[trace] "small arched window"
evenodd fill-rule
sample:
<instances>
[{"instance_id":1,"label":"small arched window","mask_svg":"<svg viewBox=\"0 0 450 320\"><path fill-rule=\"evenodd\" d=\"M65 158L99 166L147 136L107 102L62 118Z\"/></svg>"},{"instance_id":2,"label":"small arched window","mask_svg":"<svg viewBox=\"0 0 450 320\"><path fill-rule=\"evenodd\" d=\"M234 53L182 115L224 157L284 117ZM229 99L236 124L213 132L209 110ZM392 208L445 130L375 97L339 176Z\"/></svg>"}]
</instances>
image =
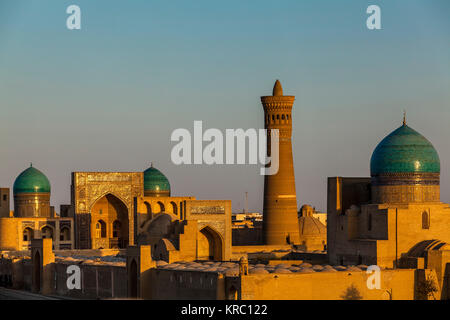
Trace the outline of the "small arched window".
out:
<instances>
[{"instance_id":1,"label":"small arched window","mask_svg":"<svg viewBox=\"0 0 450 320\"><path fill-rule=\"evenodd\" d=\"M430 221L428 212L424 211L422 214L422 229L429 229L430 225Z\"/></svg>"},{"instance_id":2,"label":"small arched window","mask_svg":"<svg viewBox=\"0 0 450 320\"><path fill-rule=\"evenodd\" d=\"M96 238L106 238L106 223L104 221L100 220L96 223Z\"/></svg>"},{"instance_id":3,"label":"small arched window","mask_svg":"<svg viewBox=\"0 0 450 320\"><path fill-rule=\"evenodd\" d=\"M32 229L28 227L24 229L23 234L23 241L31 241L33 239L33 235L34 233Z\"/></svg>"},{"instance_id":4,"label":"small arched window","mask_svg":"<svg viewBox=\"0 0 450 320\"><path fill-rule=\"evenodd\" d=\"M70 229L67 227L63 227L60 231L60 241L70 241Z\"/></svg>"},{"instance_id":5,"label":"small arched window","mask_svg":"<svg viewBox=\"0 0 450 320\"><path fill-rule=\"evenodd\" d=\"M172 210L172 211L174 215L178 215L178 213L177 206L175 202L171 202Z\"/></svg>"},{"instance_id":6,"label":"small arched window","mask_svg":"<svg viewBox=\"0 0 450 320\"><path fill-rule=\"evenodd\" d=\"M163 203L159 201L157 204L158 204L160 210L158 211L161 212L165 212L165 207Z\"/></svg>"},{"instance_id":7,"label":"small arched window","mask_svg":"<svg viewBox=\"0 0 450 320\"><path fill-rule=\"evenodd\" d=\"M53 231L51 227L47 226L43 227L45 228L42 228L41 232L42 234L42 238L45 239L52 239L53 237Z\"/></svg>"}]
</instances>

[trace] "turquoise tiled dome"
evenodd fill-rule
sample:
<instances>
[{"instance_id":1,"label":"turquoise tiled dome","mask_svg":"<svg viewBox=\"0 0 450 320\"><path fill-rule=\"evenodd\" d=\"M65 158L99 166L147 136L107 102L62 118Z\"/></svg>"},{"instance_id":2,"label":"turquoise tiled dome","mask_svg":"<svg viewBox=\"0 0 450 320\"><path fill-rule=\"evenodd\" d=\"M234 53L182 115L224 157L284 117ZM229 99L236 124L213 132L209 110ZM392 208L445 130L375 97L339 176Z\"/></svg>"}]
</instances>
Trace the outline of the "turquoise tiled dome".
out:
<instances>
[{"instance_id":1,"label":"turquoise tiled dome","mask_svg":"<svg viewBox=\"0 0 450 320\"><path fill-rule=\"evenodd\" d=\"M415 130L404 124L386 137L380 142L372 154L371 163L371 175L403 173L440 173L440 161L438 153L430 142L423 136Z\"/></svg>"},{"instance_id":2,"label":"turquoise tiled dome","mask_svg":"<svg viewBox=\"0 0 450 320\"><path fill-rule=\"evenodd\" d=\"M152 166L151 167L144 171L144 191L149 191L158 193L159 192L169 192L170 194L170 184L166 176L157 169Z\"/></svg>"},{"instance_id":3,"label":"turquoise tiled dome","mask_svg":"<svg viewBox=\"0 0 450 320\"><path fill-rule=\"evenodd\" d=\"M13 190L13 194L28 193L50 193L51 189L50 183L47 177L40 171L34 167L30 166L30 167L22 172L16 179L14 183Z\"/></svg>"}]
</instances>

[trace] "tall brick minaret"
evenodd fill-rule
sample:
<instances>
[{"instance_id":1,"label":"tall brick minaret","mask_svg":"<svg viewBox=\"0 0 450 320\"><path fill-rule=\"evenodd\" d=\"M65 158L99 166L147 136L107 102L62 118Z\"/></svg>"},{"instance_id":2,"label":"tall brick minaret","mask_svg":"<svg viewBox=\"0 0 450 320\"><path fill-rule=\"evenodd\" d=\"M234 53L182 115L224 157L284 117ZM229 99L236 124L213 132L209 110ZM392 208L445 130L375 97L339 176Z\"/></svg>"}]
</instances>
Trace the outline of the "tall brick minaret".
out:
<instances>
[{"instance_id":1,"label":"tall brick minaret","mask_svg":"<svg viewBox=\"0 0 450 320\"><path fill-rule=\"evenodd\" d=\"M263 231L263 238L264 244L271 245L275 245L299 243L299 231L297 211L297 206L291 138L292 132L292 125L291 110L296 96L284 96L281 84L278 80L275 83L272 96L264 96L260 98L264 109L265 119L265 127L268 131L267 150L271 151L270 142L270 129L279 129L279 170L276 175L265 175L264 188Z\"/></svg>"}]
</instances>

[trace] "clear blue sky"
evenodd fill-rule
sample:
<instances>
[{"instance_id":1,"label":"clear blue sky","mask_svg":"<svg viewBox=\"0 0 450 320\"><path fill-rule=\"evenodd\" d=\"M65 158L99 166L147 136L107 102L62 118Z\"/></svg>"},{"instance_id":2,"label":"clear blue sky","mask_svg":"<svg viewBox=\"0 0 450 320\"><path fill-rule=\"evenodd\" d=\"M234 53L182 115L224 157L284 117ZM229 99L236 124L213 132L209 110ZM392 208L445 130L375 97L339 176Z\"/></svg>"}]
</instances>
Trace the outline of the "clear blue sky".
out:
<instances>
[{"instance_id":1,"label":"clear blue sky","mask_svg":"<svg viewBox=\"0 0 450 320\"><path fill-rule=\"evenodd\" d=\"M202 120L207 128L263 128L263 111L258 97L270 94L275 79L281 79L285 94L295 95L293 144L298 204L309 203L322 210L326 210L326 180L328 176L368 176L371 153L381 139L401 124L403 108L407 110L409 125L425 135L440 153L442 172L442 200L450 203L450 0L424 0L267 1L233 0L124 1L100 0L0 0L0 187L12 187L15 177L31 163L49 177L52 185L52 205L70 202L70 172L75 171L142 171L152 162L169 177L174 195L192 195L202 199L232 199L235 211L244 207L244 192L249 191L249 210L262 210L263 177L259 175L259 166L175 166L170 161L170 133L177 128L192 128L194 120ZM82 30L71 31L66 28L66 8L71 4L80 5L82 12ZM382 12L382 30L371 31L366 28L366 8L371 4L380 5Z\"/></svg>"}]
</instances>

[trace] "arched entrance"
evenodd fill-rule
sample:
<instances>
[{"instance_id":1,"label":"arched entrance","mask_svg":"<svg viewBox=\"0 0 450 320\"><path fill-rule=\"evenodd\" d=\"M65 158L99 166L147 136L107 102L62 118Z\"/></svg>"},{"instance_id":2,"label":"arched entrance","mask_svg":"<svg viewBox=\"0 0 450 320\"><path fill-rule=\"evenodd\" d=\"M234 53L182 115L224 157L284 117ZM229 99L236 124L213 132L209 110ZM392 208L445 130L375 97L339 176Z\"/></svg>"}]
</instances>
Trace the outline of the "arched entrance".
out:
<instances>
[{"instance_id":1,"label":"arched entrance","mask_svg":"<svg viewBox=\"0 0 450 320\"><path fill-rule=\"evenodd\" d=\"M159 208L158 214L159 213L165 212L165 208L164 204L160 201L158 201L157 204Z\"/></svg>"},{"instance_id":2,"label":"arched entrance","mask_svg":"<svg viewBox=\"0 0 450 320\"><path fill-rule=\"evenodd\" d=\"M135 260L133 259L129 267L130 267L128 281L129 293L129 297L132 298L136 298L138 297L137 286L137 281L138 276L137 272L137 264Z\"/></svg>"},{"instance_id":3,"label":"arched entrance","mask_svg":"<svg viewBox=\"0 0 450 320\"><path fill-rule=\"evenodd\" d=\"M129 230L128 207L118 198L111 194L107 194L96 201L91 210L91 229L92 249L107 248L124 248L128 245L129 235Z\"/></svg>"},{"instance_id":4,"label":"arched entrance","mask_svg":"<svg viewBox=\"0 0 450 320\"><path fill-rule=\"evenodd\" d=\"M63 227L62 229L61 227L60 234L60 241L70 241L70 229L67 227Z\"/></svg>"},{"instance_id":5,"label":"arched entrance","mask_svg":"<svg viewBox=\"0 0 450 320\"><path fill-rule=\"evenodd\" d=\"M52 228L48 226L44 226L41 230L42 239L53 239L53 230Z\"/></svg>"},{"instance_id":6,"label":"arched entrance","mask_svg":"<svg viewBox=\"0 0 450 320\"><path fill-rule=\"evenodd\" d=\"M170 202L170 203L172 207L172 213L177 216L178 214L177 206L175 202L171 201L173 202Z\"/></svg>"},{"instance_id":7,"label":"arched entrance","mask_svg":"<svg viewBox=\"0 0 450 320\"><path fill-rule=\"evenodd\" d=\"M153 217L152 208L150 203L146 202L144 202L145 207L146 209L147 219L152 219Z\"/></svg>"},{"instance_id":8,"label":"arched entrance","mask_svg":"<svg viewBox=\"0 0 450 320\"><path fill-rule=\"evenodd\" d=\"M197 245L197 256L199 260L209 260L222 261L222 239L220 235L214 230L210 227L207 226L200 230L198 234Z\"/></svg>"},{"instance_id":9,"label":"arched entrance","mask_svg":"<svg viewBox=\"0 0 450 320\"><path fill-rule=\"evenodd\" d=\"M102 220L98 220L95 225L95 234L96 238L106 238L106 223Z\"/></svg>"},{"instance_id":10,"label":"arched entrance","mask_svg":"<svg viewBox=\"0 0 450 320\"><path fill-rule=\"evenodd\" d=\"M39 251L36 251L34 256L33 263L33 292L39 293L41 289L41 257Z\"/></svg>"},{"instance_id":11,"label":"arched entrance","mask_svg":"<svg viewBox=\"0 0 450 320\"><path fill-rule=\"evenodd\" d=\"M34 237L34 233L32 228L28 227L24 229L23 234L23 240L24 242L28 242L32 240Z\"/></svg>"},{"instance_id":12,"label":"arched entrance","mask_svg":"<svg viewBox=\"0 0 450 320\"><path fill-rule=\"evenodd\" d=\"M235 287L234 285L233 285L229 288L228 293L227 299L230 300L238 300L238 291Z\"/></svg>"}]
</instances>

